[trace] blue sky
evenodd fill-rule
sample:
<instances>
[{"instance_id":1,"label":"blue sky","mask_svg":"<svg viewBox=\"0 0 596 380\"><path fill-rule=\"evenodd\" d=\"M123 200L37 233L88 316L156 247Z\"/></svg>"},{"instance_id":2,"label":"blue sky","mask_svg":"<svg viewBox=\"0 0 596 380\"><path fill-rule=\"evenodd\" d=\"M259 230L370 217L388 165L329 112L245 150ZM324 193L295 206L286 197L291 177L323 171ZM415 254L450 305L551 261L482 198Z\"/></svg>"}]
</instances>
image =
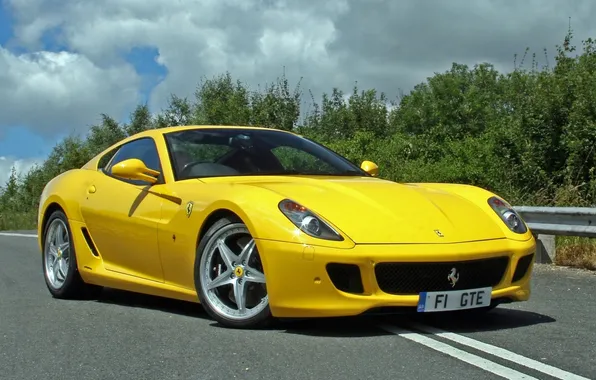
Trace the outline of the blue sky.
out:
<instances>
[{"instance_id":1,"label":"blue sky","mask_svg":"<svg viewBox=\"0 0 596 380\"><path fill-rule=\"evenodd\" d=\"M0 142L0 156L13 156L19 158L47 155L49 152L48 143L43 141L43 139L22 128L14 127L4 131L4 135ZM0 45L6 47L13 35L13 20L4 3L0 1Z\"/></svg>"},{"instance_id":2,"label":"blue sky","mask_svg":"<svg viewBox=\"0 0 596 380\"><path fill-rule=\"evenodd\" d=\"M33 157L40 157L47 156L50 152L52 148L58 140L48 141L43 138L20 126L9 126L6 130L4 126L0 126L4 129L0 143L0 156L11 156L17 159ZM0 45L14 52L17 50L11 46L11 40L14 34L13 29L14 22L11 14L4 1L0 1Z\"/></svg>"},{"instance_id":3,"label":"blue sky","mask_svg":"<svg viewBox=\"0 0 596 380\"><path fill-rule=\"evenodd\" d=\"M12 18L8 10L3 1L0 1L0 44L5 45L8 40L12 37L12 31L13 23Z\"/></svg>"},{"instance_id":4,"label":"blue sky","mask_svg":"<svg viewBox=\"0 0 596 380\"><path fill-rule=\"evenodd\" d=\"M54 145L66 135L61 135L48 139L34 133L27 128L19 125L0 126L3 130L0 136L0 156L8 156L17 159L36 157L45 157L50 153ZM142 76L141 93L141 101L148 102L149 95L160 79L167 74L166 69L155 62L153 58L159 53L156 48L142 47L135 47L123 55L124 59L134 66L137 73ZM25 51L13 43L13 29L14 23L12 15L4 2L0 0L0 45L13 53L17 54ZM40 49L57 52L66 48L58 43L54 37L56 30L44 33L41 39L43 45ZM89 118L97 119L99 115L93 115ZM118 115L110 115L116 117Z\"/></svg>"}]
</instances>

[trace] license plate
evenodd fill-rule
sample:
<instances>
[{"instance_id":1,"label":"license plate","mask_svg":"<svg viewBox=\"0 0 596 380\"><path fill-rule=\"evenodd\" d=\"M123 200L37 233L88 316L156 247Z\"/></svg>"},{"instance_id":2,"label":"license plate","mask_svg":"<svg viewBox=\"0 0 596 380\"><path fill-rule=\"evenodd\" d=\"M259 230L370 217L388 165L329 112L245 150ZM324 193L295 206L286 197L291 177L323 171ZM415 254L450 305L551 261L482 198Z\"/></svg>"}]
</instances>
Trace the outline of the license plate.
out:
<instances>
[{"instance_id":1,"label":"license plate","mask_svg":"<svg viewBox=\"0 0 596 380\"><path fill-rule=\"evenodd\" d=\"M419 294L419 300L417 310L419 312L435 312L459 310L478 308L491 305L491 299L492 287L440 292L423 292Z\"/></svg>"}]
</instances>

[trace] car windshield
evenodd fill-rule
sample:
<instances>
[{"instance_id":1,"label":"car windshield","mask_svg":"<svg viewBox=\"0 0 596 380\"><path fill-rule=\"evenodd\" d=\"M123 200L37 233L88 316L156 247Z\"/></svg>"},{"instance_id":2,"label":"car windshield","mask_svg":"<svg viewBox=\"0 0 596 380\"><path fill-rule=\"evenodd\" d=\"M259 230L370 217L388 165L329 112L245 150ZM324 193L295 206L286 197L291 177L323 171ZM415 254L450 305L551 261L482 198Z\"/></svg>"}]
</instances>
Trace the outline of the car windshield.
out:
<instances>
[{"instance_id":1,"label":"car windshield","mask_svg":"<svg viewBox=\"0 0 596 380\"><path fill-rule=\"evenodd\" d=\"M172 166L176 180L207 177L263 175L310 175L333 176L368 176L368 174L343 157L323 146L303 137L281 131L265 129L201 128L167 133L165 137L172 161Z\"/></svg>"}]
</instances>

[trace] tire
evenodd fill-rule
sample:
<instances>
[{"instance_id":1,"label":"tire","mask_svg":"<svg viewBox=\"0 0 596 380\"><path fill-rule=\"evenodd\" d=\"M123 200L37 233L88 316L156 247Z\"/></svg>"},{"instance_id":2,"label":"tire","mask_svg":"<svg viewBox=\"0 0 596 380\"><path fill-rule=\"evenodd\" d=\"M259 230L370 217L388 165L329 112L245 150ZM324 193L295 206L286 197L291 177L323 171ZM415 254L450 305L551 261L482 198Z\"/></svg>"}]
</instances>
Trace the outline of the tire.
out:
<instances>
[{"instance_id":1,"label":"tire","mask_svg":"<svg viewBox=\"0 0 596 380\"><path fill-rule=\"evenodd\" d=\"M78 299L98 296L103 288L99 286L85 283L82 279L78 270L77 264L75 247L72 241L72 233L66 216L63 211L57 210L50 215L44 228L44 240L42 256L42 268L46 285L50 293L54 298L61 299ZM62 243L62 247L58 247L58 243ZM54 261L54 265L50 264Z\"/></svg>"},{"instance_id":2,"label":"tire","mask_svg":"<svg viewBox=\"0 0 596 380\"><path fill-rule=\"evenodd\" d=\"M265 277L259 254L253 239L245 224L240 221L226 217L219 220L210 227L198 245L196 253L194 276L197 293L200 301L209 316L225 327L246 329L264 327L270 324L273 320L270 309L265 282ZM238 306L238 296L246 307L242 312ZM244 293L237 293L236 289L245 289ZM247 252L247 256L242 257L242 251ZM222 242L229 251L221 247ZM209 289L210 285L216 285L213 289ZM242 250L248 247L253 249Z\"/></svg>"}]
</instances>

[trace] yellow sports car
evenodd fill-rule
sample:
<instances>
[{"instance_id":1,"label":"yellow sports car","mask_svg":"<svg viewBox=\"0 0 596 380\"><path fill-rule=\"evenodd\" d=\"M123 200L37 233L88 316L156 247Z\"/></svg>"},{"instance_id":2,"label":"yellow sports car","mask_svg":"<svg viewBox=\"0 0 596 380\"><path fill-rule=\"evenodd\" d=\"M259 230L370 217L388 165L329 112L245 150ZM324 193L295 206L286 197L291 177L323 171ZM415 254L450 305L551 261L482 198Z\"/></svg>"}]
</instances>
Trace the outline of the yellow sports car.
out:
<instances>
[{"instance_id":1,"label":"yellow sports car","mask_svg":"<svg viewBox=\"0 0 596 380\"><path fill-rule=\"evenodd\" d=\"M57 298L72 298L91 295L106 287L201 303L210 316L224 326L246 328L261 326L275 318L348 316L388 309L433 312L475 309L488 310L502 302L526 301L530 295L530 282L536 242L525 223L507 202L490 192L474 186L454 184L403 184L377 178L378 166L367 160L359 167L325 147L294 133L267 128L216 126L189 126L148 130L113 145L80 168L61 174L47 184L40 199L38 231L45 280L50 293Z\"/></svg>"}]
</instances>

